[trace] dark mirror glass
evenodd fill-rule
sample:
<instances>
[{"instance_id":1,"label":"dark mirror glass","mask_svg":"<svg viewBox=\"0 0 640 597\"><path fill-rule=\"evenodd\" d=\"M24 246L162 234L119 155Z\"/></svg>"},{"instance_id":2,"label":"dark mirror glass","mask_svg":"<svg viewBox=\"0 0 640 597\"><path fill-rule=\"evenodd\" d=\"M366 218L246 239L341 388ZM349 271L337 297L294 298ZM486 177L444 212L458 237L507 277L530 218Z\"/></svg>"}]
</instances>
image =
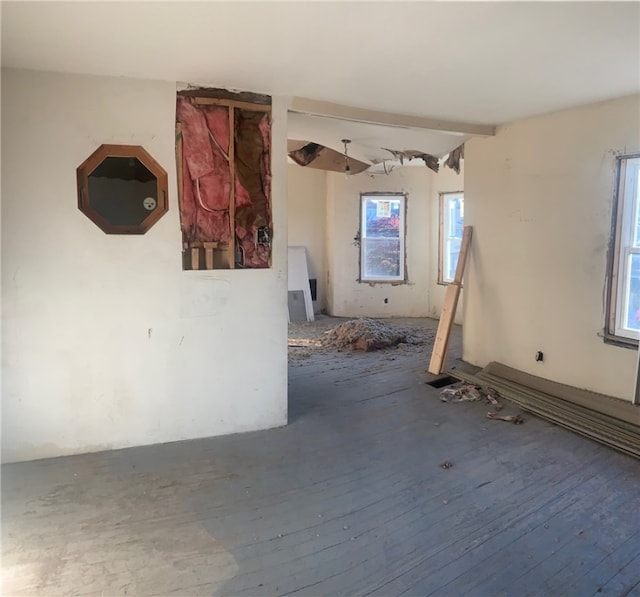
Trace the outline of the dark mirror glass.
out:
<instances>
[{"instance_id":1,"label":"dark mirror glass","mask_svg":"<svg viewBox=\"0 0 640 597\"><path fill-rule=\"evenodd\" d=\"M136 157L107 157L94 169L88 177L88 187L89 205L109 223L113 226L138 226L158 207L158 183L155 175L146 168Z\"/></svg>"}]
</instances>

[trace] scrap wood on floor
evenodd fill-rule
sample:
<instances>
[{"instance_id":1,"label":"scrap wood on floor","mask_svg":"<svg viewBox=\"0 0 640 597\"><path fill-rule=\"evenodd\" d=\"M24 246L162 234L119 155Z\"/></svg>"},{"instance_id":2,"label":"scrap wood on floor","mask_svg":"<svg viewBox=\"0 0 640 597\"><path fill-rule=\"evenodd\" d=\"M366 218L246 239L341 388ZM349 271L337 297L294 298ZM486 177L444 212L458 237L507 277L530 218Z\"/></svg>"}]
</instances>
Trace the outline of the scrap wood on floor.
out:
<instances>
[{"instance_id":1,"label":"scrap wood on floor","mask_svg":"<svg viewBox=\"0 0 640 597\"><path fill-rule=\"evenodd\" d=\"M640 459L640 409L629 402L613 397L535 376L497 362L492 362L475 375L458 370L451 370L449 374L467 384L488 384L499 389L503 397L526 411L634 457Z\"/></svg>"},{"instance_id":2,"label":"scrap wood on floor","mask_svg":"<svg viewBox=\"0 0 640 597\"><path fill-rule=\"evenodd\" d=\"M499 415L497 411L502 410L503 406L499 401L500 395L495 388L468 383L460 382L449 387L445 388L441 391L441 401L454 403L483 401L492 405L494 410L487 413L486 417L493 420L498 420L508 422L515 424L523 424L524 420L521 415Z\"/></svg>"},{"instance_id":3,"label":"scrap wood on floor","mask_svg":"<svg viewBox=\"0 0 640 597\"><path fill-rule=\"evenodd\" d=\"M500 396L498 392L494 388L481 386L467 383L458 383L453 386L446 388L441 391L441 402L467 402L484 400L493 406L496 411L502 410L503 406L498 400Z\"/></svg>"},{"instance_id":4,"label":"scrap wood on floor","mask_svg":"<svg viewBox=\"0 0 640 597\"><path fill-rule=\"evenodd\" d=\"M525 422L520 415L499 415L496 413L491 411L487 413L487 418L494 420L498 420L508 422L515 424L521 424Z\"/></svg>"}]
</instances>

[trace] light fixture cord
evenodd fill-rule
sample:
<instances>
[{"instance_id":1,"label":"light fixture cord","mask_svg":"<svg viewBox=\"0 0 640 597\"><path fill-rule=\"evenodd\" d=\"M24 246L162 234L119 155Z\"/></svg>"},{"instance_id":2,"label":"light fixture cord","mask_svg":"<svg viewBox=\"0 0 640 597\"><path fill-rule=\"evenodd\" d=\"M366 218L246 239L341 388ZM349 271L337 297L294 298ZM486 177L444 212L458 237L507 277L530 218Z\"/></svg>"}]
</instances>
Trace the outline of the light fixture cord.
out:
<instances>
[{"instance_id":1,"label":"light fixture cord","mask_svg":"<svg viewBox=\"0 0 640 597\"><path fill-rule=\"evenodd\" d=\"M345 164L345 168L344 170L346 175L349 176L351 172L348 153L348 145L351 141L347 139L343 139L342 141L344 145Z\"/></svg>"}]
</instances>

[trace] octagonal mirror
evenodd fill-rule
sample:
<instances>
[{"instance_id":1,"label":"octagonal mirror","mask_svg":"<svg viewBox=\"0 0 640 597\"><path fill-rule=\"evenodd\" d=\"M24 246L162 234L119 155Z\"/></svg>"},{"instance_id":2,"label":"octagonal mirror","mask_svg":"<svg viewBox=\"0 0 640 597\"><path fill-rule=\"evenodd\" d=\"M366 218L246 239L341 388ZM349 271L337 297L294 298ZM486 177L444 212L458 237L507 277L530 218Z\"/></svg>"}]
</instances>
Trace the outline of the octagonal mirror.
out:
<instances>
[{"instance_id":1,"label":"octagonal mirror","mask_svg":"<svg viewBox=\"0 0 640 597\"><path fill-rule=\"evenodd\" d=\"M77 168L78 190L78 205L80 210L107 234L143 234L153 226L168 210L167 192L167 173L142 146L114 145L102 145Z\"/></svg>"}]
</instances>

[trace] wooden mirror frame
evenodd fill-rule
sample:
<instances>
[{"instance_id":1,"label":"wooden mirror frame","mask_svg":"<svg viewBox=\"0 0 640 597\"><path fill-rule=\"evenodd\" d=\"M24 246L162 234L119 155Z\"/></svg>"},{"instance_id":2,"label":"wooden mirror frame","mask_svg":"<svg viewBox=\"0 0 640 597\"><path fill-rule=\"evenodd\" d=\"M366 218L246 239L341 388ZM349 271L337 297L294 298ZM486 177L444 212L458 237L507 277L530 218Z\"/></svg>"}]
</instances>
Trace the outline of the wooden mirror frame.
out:
<instances>
[{"instance_id":1,"label":"wooden mirror frame","mask_svg":"<svg viewBox=\"0 0 640 597\"><path fill-rule=\"evenodd\" d=\"M78 208L95 224L107 234L145 234L168 210L168 188L167 173L158 163L142 146L132 145L117 145L103 144L86 159L77 169L78 201ZM138 160L155 176L157 184L157 205L139 225L113 225L91 207L89 193L88 180L92 172L108 157L117 157L134 158Z\"/></svg>"}]
</instances>

